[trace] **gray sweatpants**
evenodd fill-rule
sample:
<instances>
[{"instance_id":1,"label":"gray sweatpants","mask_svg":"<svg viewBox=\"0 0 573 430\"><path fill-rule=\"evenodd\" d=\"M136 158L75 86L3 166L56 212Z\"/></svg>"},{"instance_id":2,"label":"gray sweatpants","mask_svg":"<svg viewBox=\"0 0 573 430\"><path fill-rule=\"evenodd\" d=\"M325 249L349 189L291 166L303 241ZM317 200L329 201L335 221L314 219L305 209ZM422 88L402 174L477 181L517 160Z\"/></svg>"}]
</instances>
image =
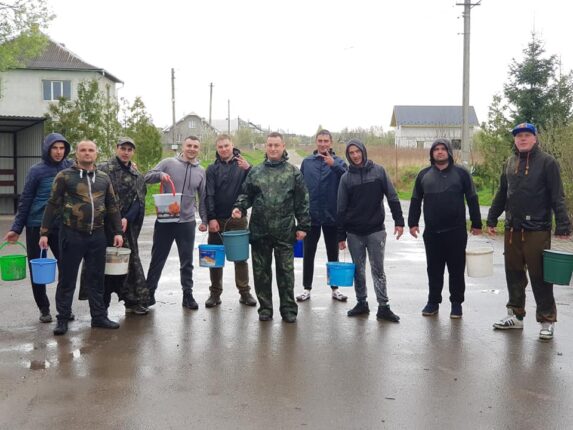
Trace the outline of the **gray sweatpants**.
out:
<instances>
[{"instance_id":1,"label":"gray sweatpants","mask_svg":"<svg viewBox=\"0 0 573 430\"><path fill-rule=\"evenodd\" d=\"M366 252L368 254L376 297L379 305L387 305L388 301L386 282L386 276L384 270L384 254L387 232L382 230L368 235L357 235L348 233L347 238L348 247L354 264L356 265L354 279L356 297L359 302L367 300L367 295L365 271L366 261Z\"/></svg>"}]
</instances>

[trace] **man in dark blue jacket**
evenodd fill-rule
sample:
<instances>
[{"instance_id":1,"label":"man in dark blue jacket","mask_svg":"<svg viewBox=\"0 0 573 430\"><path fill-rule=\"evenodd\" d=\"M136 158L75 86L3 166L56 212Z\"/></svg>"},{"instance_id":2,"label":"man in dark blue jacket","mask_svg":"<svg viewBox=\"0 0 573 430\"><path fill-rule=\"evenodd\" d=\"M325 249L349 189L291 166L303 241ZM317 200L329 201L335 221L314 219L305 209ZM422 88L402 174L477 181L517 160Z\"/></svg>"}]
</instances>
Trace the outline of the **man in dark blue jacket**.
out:
<instances>
[{"instance_id":1,"label":"man in dark blue jacket","mask_svg":"<svg viewBox=\"0 0 573 430\"><path fill-rule=\"evenodd\" d=\"M327 253L328 262L338 262L338 250L336 220L337 196L340 179L347 169L347 165L340 157L336 156L332 148L332 134L327 130L320 130L316 136L316 150L302 161L301 169L309 194L312 227L304 241L303 268L303 292L296 297L297 301L305 301L309 299L312 286L314 270L314 263L317 246L322 230ZM347 297L341 293L337 286L331 286L333 300L346 301Z\"/></svg>"},{"instance_id":2,"label":"man in dark blue jacket","mask_svg":"<svg viewBox=\"0 0 573 430\"><path fill-rule=\"evenodd\" d=\"M467 170L455 165L450 141L446 139L438 139L433 142L430 151L431 166L425 168L417 175L411 200L408 223L410 228L410 234L416 238L420 232L419 223L422 201L424 202L424 213L425 227L423 235L426 253L429 288L428 302L421 313L425 316L436 315L439 310L444 279L444 269L447 264L449 275L449 284L451 308L450 318L457 319L462 317L462 304L464 300L465 286L464 272L465 266L465 250L467 242L466 217L464 197L469 209L472 234L477 235L481 234L482 225L477 194L471 176Z\"/></svg>"},{"instance_id":3,"label":"man in dark blue jacket","mask_svg":"<svg viewBox=\"0 0 573 430\"><path fill-rule=\"evenodd\" d=\"M26 241L28 261L40 257L40 250L38 243L40 236L40 228L45 207L50 195L53 180L58 172L72 166L73 162L67 159L70 149L70 145L62 134L50 133L45 138L42 145L42 160L30 168L26 177L24 188L19 200L17 213L10 231L4 236L4 240L12 243L17 241L25 226L26 228ZM50 312L50 302L46 293L46 286L42 284L36 284L32 282L33 295L36 303L41 313L40 322L50 323L52 319ZM57 259L59 255L58 244L59 229L56 224L50 234L49 241L53 254Z\"/></svg>"}]
</instances>

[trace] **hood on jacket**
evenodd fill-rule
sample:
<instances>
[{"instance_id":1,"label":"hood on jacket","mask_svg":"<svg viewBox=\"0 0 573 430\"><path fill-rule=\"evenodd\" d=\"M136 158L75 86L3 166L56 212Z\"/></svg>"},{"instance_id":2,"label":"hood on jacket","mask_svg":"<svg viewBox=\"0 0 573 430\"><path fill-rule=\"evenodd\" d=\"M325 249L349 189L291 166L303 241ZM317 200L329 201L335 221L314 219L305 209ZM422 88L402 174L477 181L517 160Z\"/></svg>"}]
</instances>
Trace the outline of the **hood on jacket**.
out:
<instances>
[{"instance_id":1,"label":"hood on jacket","mask_svg":"<svg viewBox=\"0 0 573 430\"><path fill-rule=\"evenodd\" d=\"M437 138L432 144L430 148L430 161L432 165L436 162L433 158L433 151L436 146L440 144L444 145L446 147L448 154L449 163L453 165L454 164L454 160L452 146L450 140L443 138Z\"/></svg>"},{"instance_id":2,"label":"hood on jacket","mask_svg":"<svg viewBox=\"0 0 573 430\"><path fill-rule=\"evenodd\" d=\"M62 134L56 133L49 133L44 139L42 145L42 158L46 163L53 164L60 164L55 162L50 156L50 150L53 144L57 142L63 142L65 146L65 152L64 157L62 161L66 159L71 151L71 147L69 143Z\"/></svg>"},{"instance_id":3,"label":"hood on jacket","mask_svg":"<svg viewBox=\"0 0 573 430\"><path fill-rule=\"evenodd\" d=\"M367 151L365 145L358 139L352 139L346 143L346 157L351 167L352 166L358 167L365 166L366 166L367 162L369 161L367 155ZM353 145L356 146L362 153L363 161L361 166L358 166L353 163L349 155L349 147Z\"/></svg>"},{"instance_id":4,"label":"hood on jacket","mask_svg":"<svg viewBox=\"0 0 573 430\"><path fill-rule=\"evenodd\" d=\"M231 162L235 156L236 157L239 156L241 153L241 151L237 148L234 147L233 150L233 157L232 159L231 157ZM218 152L216 152L216 158L215 162L224 162L221 158Z\"/></svg>"}]
</instances>

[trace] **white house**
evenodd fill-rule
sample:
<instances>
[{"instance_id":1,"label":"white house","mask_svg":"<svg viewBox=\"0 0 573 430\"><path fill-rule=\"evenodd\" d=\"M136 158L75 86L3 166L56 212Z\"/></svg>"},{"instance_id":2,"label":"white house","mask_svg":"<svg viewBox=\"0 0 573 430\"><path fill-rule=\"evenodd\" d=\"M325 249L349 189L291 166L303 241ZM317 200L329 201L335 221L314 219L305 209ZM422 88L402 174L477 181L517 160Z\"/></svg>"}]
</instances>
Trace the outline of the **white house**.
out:
<instances>
[{"instance_id":1,"label":"white house","mask_svg":"<svg viewBox=\"0 0 573 430\"><path fill-rule=\"evenodd\" d=\"M394 106L390 126L395 128L395 143L398 147L411 148L429 148L434 140L438 138L446 138L451 140L454 149L461 149L462 121L462 106L405 106ZM477 117L473 106L469 106L469 115L470 140L479 125Z\"/></svg>"},{"instance_id":2,"label":"white house","mask_svg":"<svg viewBox=\"0 0 573 430\"><path fill-rule=\"evenodd\" d=\"M61 97L74 100L77 96L77 87L80 82L95 79L99 82L100 90L105 92L108 87L111 95L116 97L116 84L123 82L102 68L94 66L84 61L61 44L49 39L46 47L42 53L36 58L27 62L22 68L11 69L0 74L0 116L12 116L43 117L47 112L49 104L56 101Z\"/></svg>"},{"instance_id":3,"label":"white house","mask_svg":"<svg viewBox=\"0 0 573 430\"><path fill-rule=\"evenodd\" d=\"M42 54L26 63L22 68L13 69L0 73L0 214L12 214L16 209L18 198L22 192L26 175L30 167L41 159L41 146L44 133L43 125L49 104L56 101L61 97L76 99L78 85L81 81L96 79L102 91L109 91L111 96L116 97L116 84L123 82L103 69L87 63L60 44L50 39Z\"/></svg>"}]
</instances>

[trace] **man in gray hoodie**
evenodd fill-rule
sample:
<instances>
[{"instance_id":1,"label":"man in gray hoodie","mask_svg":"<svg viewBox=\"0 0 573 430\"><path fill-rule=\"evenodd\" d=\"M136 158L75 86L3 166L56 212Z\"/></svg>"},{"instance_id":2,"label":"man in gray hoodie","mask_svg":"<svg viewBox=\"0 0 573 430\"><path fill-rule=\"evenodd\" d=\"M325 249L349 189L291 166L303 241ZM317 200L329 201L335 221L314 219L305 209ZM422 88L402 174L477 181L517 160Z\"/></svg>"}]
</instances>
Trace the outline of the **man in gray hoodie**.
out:
<instances>
[{"instance_id":1,"label":"man in gray hoodie","mask_svg":"<svg viewBox=\"0 0 573 430\"><path fill-rule=\"evenodd\" d=\"M156 221L154 230L151 261L147 277L147 284L149 291L149 306L155 305L155 294L162 271L170 252L174 240L177 244L180 262L180 277L183 293L182 305L187 308L195 310L199 307L192 294L193 282L192 276L193 266L192 262L196 223L195 219L196 197L198 195L199 211L201 222L199 230L203 232L207 230L207 217L205 199L206 195L205 190L206 179L205 171L199 164L197 158L200 147L200 140L194 136L188 136L183 142L180 156L164 159L144 176L146 183L164 182L165 192L171 192L171 180L175 187L175 191L182 194L181 198L180 219L175 223L163 223Z\"/></svg>"}]
</instances>

